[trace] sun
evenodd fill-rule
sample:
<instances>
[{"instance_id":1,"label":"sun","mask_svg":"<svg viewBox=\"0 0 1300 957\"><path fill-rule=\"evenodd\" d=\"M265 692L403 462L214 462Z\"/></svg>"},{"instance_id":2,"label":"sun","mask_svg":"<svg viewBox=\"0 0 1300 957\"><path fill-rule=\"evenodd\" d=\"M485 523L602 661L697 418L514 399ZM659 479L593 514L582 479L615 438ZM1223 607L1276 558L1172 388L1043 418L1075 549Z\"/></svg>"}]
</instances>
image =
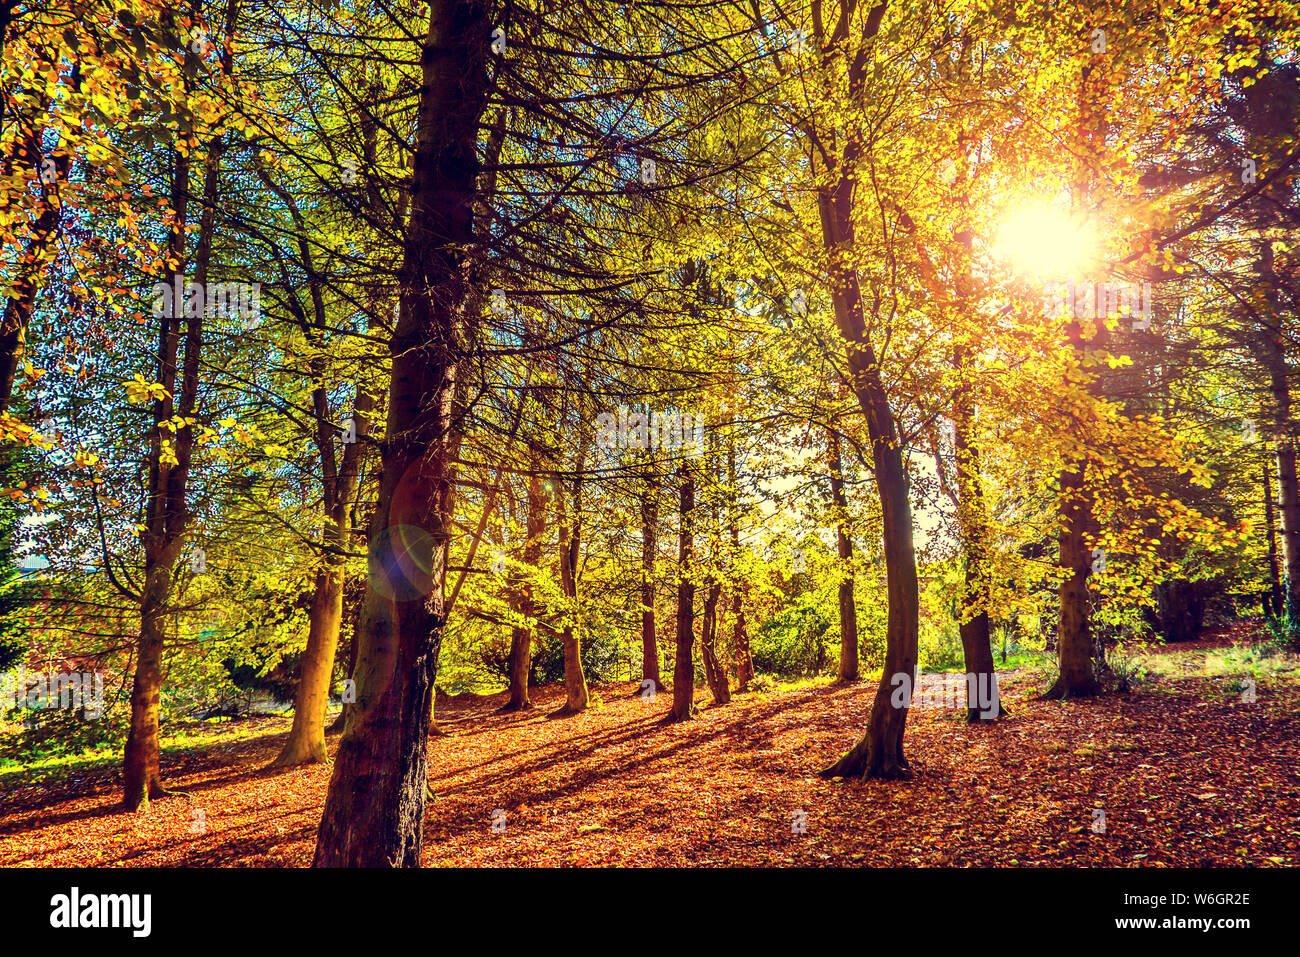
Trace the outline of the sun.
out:
<instances>
[{"instance_id":1,"label":"sun","mask_svg":"<svg viewBox=\"0 0 1300 957\"><path fill-rule=\"evenodd\" d=\"M1085 219L1070 216L1058 207L1043 202L1014 207L1003 219L992 246L993 255L1025 278L1052 278L1063 279L1081 277L1088 268L1095 265L1097 253L1097 236Z\"/></svg>"}]
</instances>

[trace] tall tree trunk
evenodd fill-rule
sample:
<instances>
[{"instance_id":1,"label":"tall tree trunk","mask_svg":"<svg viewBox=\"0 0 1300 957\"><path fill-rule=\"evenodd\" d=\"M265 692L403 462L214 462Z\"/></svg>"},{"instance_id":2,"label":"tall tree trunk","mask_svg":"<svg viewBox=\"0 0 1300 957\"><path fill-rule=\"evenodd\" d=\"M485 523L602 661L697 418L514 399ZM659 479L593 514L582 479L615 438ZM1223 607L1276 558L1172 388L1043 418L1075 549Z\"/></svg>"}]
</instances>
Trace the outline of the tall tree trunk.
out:
<instances>
[{"instance_id":1,"label":"tall tree trunk","mask_svg":"<svg viewBox=\"0 0 1300 957\"><path fill-rule=\"evenodd\" d=\"M880 363L869 337L860 284L855 266L854 192L864 145L852 136L829 185L818 188L818 202L824 248L827 253L836 326L845 342L850 386L866 419L882 513L888 608L885 664L864 735L852 749L822 772L823 776L908 777L912 773L902 749L908 708L892 706L895 675L910 680L917 663L919 624L919 594L909 497L909 485L896 423L882 379ZM869 10L859 40L866 48L873 44L888 4L882 1ZM859 56L849 67L850 94L861 96L870 57ZM848 23L838 22L830 48L839 50L848 40Z\"/></svg>"},{"instance_id":2,"label":"tall tree trunk","mask_svg":"<svg viewBox=\"0 0 1300 957\"><path fill-rule=\"evenodd\" d=\"M322 568L318 573L309 613L308 641L300 663L299 683L296 689L293 726L284 746L271 766L284 767L327 760L324 720L341 626L346 553L352 541L351 514L359 487L359 475L376 399L363 383L358 383L354 404L352 441L344 442L341 460L336 459L336 438L328 390L322 385L313 390L313 409L316 423L315 440L321 465L323 520L321 542ZM326 344L318 331L327 327L322 277L316 269L307 236L307 226L292 195L275 184L265 169L259 177L274 190L294 218L299 256L308 280L313 321L309 320L306 309L292 291L287 298L289 309L318 356L311 363L312 378L322 382L326 376ZM365 135L367 158L374 159L374 133L372 129ZM369 331L375 333L375 301L371 299ZM287 272L284 277L286 288L291 288Z\"/></svg>"},{"instance_id":3,"label":"tall tree trunk","mask_svg":"<svg viewBox=\"0 0 1300 957\"><path fill-rule=\"evenodd\" d=\"M969 384L963 383L958 388L954 405L954 438L959 506L958 510L965 555L965 577L959 629L967 678L967 722L993 721L1005 714L997 688L997 673L992 650L988 606L990 595L988 571L988 526L977 447L974 442L974 411ZM955 365L960 376L965 367L965 349L959 345L955 352ZM981 692L987 696L983 702L979 700Z\"/></svg>"},{"instance_id":4,"label":"tall tree trunk","mask_svg":"<svg viewBox=\"0 0 1300 957\"><path fill-rule=\"evenodd\" d=\"M480 0L433 0L421 57L422 77L411 190L411 209L400 276L401 308L390 346L392 365L387 422L381 449L382 479L370 535L371 573L377 579L409 569L415 597L390 578L382 593L373 587L367 595L359 637L356 707L340 742L321 822L313 866L420 866L427 785L427 735L444 621L443 612L447 552L451 534L452 418L458 354L458 319L469 293L463 278L464 250L473 242L477 128L486 102L489 7Z\"/></svg>"},{"instance_id":5,"label":"tall tree trunk","mask_svg":"<svg viewBox=\"0 0 1300 957\"><path fill-rule=\"evenodd\" d=\"M1295 441L1296 429L1293 417L1286 344L1276 309L1270 309L1270 314L1261 318L1264 323L1264 353L1269 379L1273 420L1272 424L1277 443L1279 510L1281 515L1284 569L1283 597L1287 627L1293 633L1300 629L1300 483L1297 479ZM1274 285L1272 244L1266 241L1262 245L1260 266L1261 280L1267 289Z\"/></svg>"},{"instance_id":6,"label":"tall tree trunk","mask_svg":"<svg viewBox=\"0 0 1300 957\"><path fill-rule=\"evenodd\" d=\"M1058 636L1059 677L1043 698L1051 700L1090 696L1101 693L1094 665L1095 651L1090 630L1087 580L1094 558L1088 546L1088 536L1094 525L1094 495L1088 483L1088 455L1084 452L1067 457L1060 479L1060 505L1059 560L1065 575L1058 589L1060 612ZM1078 98L1081 136L1088 141L1081 146L1092 149L1100 137L1095 93L1090 97L1090 77L1094 76L1092 65L1082 67ZM1073 320L1066 324L1067 340L1072 350L1074 374L1089 376L1083 371L1088 347L1098 350L1104 349L1108 338L1104 323L1099 323L1089 343L1080 322ZM1074 204L1081 207L1087 200L1090 172L1080 161L1075 177ZM1091 373L1087 389L1092 397L1102 397L1101 375Z\"/></svg>"},{"instance_id":7,"label":"tall tree trunk","mask_svg":"<svg viewBox=\"0 0 1300 957\"><path fill-rule=\"evenodd\" d=\"M1277 445L1278 508L1281 518L1283 575L1282 588L1285 628L1294 641L1300 634L1300 484L1297 480L1297 426L1293 412L1290 382L1294 364L1288 352L1292 340L1286 313L1279 300L1280 290L1288 284L1289 263L1280 277L1276 269L1274 239L1270 238L1287 227L1283 215L1290 200L1289 178L1283 177L1265 187L1251 203L1246 227L1257 237L1256 289L1247 306L1257 325L1261 358L1268 376L1272 433ZM1246 149L1269 166L1285 161L1286 142L1300 114L1300 103L1290 69L1274 63L1266 54L1258 65L1265 69L1243 93L1246 109L1239 121L1246 131ZM1247 64L1238 70L1237 78L1256 71Z\"/></svg>"},{"instance_id":8,"label":"tall tree trunk","mask_svg":"<svg viewBox=\"0 0 1300 957\"><path fill-rule=\"evenodd\" d=\"M566 704L555 714L564 715L580 713L589 706L589 693L581 659L581 610L578 595L578 564L581 548L582 514L582 476L585 464L587 438L585 433L580 441L573 479L573 509L571 517L565 508L563 482L560 493L560 549L561 583L563 593L569 604L568 619L562 630L565 674Z\"/></svg>"},{"instance_id":9,"label":"tall tree trunk","mask_svg":"<svg viewBox=\"0 0 1300 957\"><path fill-rule=\"evenodd\" d=\"M733 627L732 649L734 654L738 688L742 692L746 691L754 673L745 612L745 600L748 583L739 581L738 566L741 554L739 502L734 427L734 418L728 436L728 459L729 529L730 533L732 581L731 607Z\"/></svg>"},{"instance_id":10,"label":"tall tree trunk","mask_svg":"<svg viewBox=\"0 0 1300 957\"><path fill-rule=\"evenodd\" d=\"M1058 589L1060 612L1058 635L1059 676L1043 698L1048 700L1093 696L1102 691L1094 672L1094 652L1089 623L1087 579L1095 558L1088 547L1087 536L1093 521L1092 493L1087 484L1087 456L1077 456L1060 474L1061 524L1059 535L1059 561L1066 574ZM1084 338L1078 321L1068 323L1068 336L1076 357L1076 364L1081 366L1084 353Z\"/></svg>"},{"instance_id":11,"label":"tall tree trunk","mask_svg":"<svg viewBox=\"0 0 1300 957\"><path fill-rule=\"evenodd\" d=\"M1269 581L1268 604L1268 614L1272 616L1280 616L1283 610L1282 583L1280 565L1276 537L1276 522L1271 484L1270 467L1266 450L1262 469L1263 477Z\"/></svg>"},{"instance_id":12,"label":"tall tree trunk","mask_svg":"<svg viewBox=\"0 0 1300 957\"><path fill-rule=\"evenodd\" d=\"M173 418L180 317L184 314L184 297L173 295L171 312L165 308L161 317L157 358L157 380L168 393L153 404L145 529L142 535L144 570L140 599L141 629L131 696L131 720L124 755L124 806L131 810L146 810L150 799L166 793L161 783L159 767L162 664L168 599L172 585L172 568L183 545L179 538L169 540L167 498L169 464L162 461L163 423ZM175 290L176 278L184 269L185 218L188 207L189 155L174 155L171 203L175 218L170 238L168 268L162 280Z\"/></svg>"},{"instance_id":13,"label":"tall tree trunk","mask_svg":"<svg viewBox=\"0 0 1300 957\"><path fill-rule=\"evenodd\" d=\"M829 462L831 493L837 528L837 550L840 578L838 593L840 628L840 654L838 679L845 682L855 681L859 676L859 641L856 612L854 575L851 568L852 546L843 476L839 433L831 427L828 431L830 458Z\"/></svg>"},{"instance_id":14,"label":"tall tree trunk","mask_svg":"<svg viewBox=\"0 0 1300 957\"><path fill-rule=\"evenodd\" d=\"M193 427L174 430L173 464L164 459L165 423L175 416L188 420L196 410L204 309L196 307L188 317L184 285L185 238L189 196L190 164L188 154L174 153L171 206L175 214L168 249L168 267L163 280L173 288L171 315L161 316L156 377L167 393L153 405L145 528L141 535L144 554L144 581L140 596L141 630L131 697L131 720L123 760L124 806L130 810L147 810L150 799L167 794L160 777L160 707L163 678L162 667L167 617L170 612L174 567L184 548L188 522L187 489L194 439ZM204 162L203 200L193 282L207 289L223 142L219 136L212 141ZM228 0L225 28L227 40L232 39L238 8L236 0ZM184 364L177 384L182 317L186 318ZM222 57L224 75L229 76L234 65L229 43ZM165 34L174 37L172 23L164 23Z\"/></svg>"},{"instance_id":15,"label":"tall tree trunk","mask_svg":"<svg viewBox=\"0 0 1300 957\"><path fill-rule=\"evenodd\" d=\"M667 721L691 720L694 716L694 665L692 649L694 638L694 532L695 482L689 466L684 464L679 470L680 486L679 511L679 552L673 687L673 705Z\"/></svg>"},{"instance_id":16,"label":"tall tree trunk","mask_svg":"<svg viewBox=\"0 0 1300 957\"><path fill-rule=\"evenodd\" d=\"M527 493L526 539L522 555L526 569L523 576L516 579L511 589L516 611L524 620L525 624L513 626L509 663L510 667L509 700L500 710L504 712L532 709L533 705L528 695L533 644L536 632L535 621L536 611L531 578L542 555L542 538L545 533L545 505L540 470L540 458L536 445L532 443L530 458Z\"/></svg>"},{"instance_id":17,"label":"tall tree trunk","mask_svg":"<svg viewBox=\"0 0 1300 957\"><path fill-rule=\"evenodd\" d=\"M301 660L299 681L295 697L293 724L288 739L272 765L282 767L325 761L327 757L324 720L343 615L343 593L346 575L344 550L351 544L350 511L355 498L361 456L359 450L369 431L369 405L363 393L359 393L355 421L358 442L345 447L341 472L335 476L333 464L332 431L323 417L319 421L319 430L327 434L318 440L322 461L326 463L324 493L327 509L322 544L324 565L317 575L309 616L308 640ZM325 404L325 397L318 393L317 406Z\"/></svg>"},{"instance_id":18,"label":"tall tree trunk","mask_svg":"<svg viewBox=\"0 0 1300 957\"><path fill-rule=\"evenodd\" d=\"M643 687L646 680L653 681L653 689L657 692L665 689L660 674L660 664L657 643L655 601L655 561L657 545L658 504L659 490L657 480L651 472L641 499L642 549L640 595Z\"/></svg>"}]
</instances>

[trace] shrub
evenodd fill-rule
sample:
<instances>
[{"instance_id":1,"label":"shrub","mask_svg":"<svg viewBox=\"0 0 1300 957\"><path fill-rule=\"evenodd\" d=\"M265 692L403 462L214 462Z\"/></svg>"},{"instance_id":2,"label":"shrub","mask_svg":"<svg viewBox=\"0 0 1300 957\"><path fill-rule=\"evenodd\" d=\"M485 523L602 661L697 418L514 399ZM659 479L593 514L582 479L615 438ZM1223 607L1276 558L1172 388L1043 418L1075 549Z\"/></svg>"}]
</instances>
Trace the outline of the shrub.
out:
<instances>
[{"instance_id":1,"label":"shrub","mask_svg":"<svg viewBox=\"0 0 1300 957\"><path fill-rule=\"evenodd\" d=\"M751 639L751 654L755 670L785 677L802 677L823 674L834 667L838 654L838 610L832 602L828 602L822 590L806 592L789 600L774 616L763 623Z\"/></svg>"}]
</instances>

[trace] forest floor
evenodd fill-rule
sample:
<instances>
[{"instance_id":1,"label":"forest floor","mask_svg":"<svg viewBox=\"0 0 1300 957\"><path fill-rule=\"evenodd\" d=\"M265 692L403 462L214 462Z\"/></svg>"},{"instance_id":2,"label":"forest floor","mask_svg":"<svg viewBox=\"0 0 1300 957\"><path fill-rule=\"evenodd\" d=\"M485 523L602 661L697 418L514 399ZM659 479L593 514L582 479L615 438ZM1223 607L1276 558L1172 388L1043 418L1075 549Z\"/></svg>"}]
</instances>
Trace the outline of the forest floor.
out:
<instances>
[{"instance_id":1,"label":"forest floor","mask_svg":"<svg viewBox=\"0 0 1300 957\"><path fill-rule=\"evenodd\" d=\"M1242 624L1201 642L1158 650L1142 660L1149 674L1131 693L1061 703L1034 700L1045 686L1041 674L1024 671L1003 675L1002 696L1012 715L991 727L968 726L960 709L912 708L905 746L916 777L906 782L823 780L816 775L861 735L875 684L789 686L737 695L727 706L713 707L706 688L695 690L702 710L693 722L665 726L670 695L641 700L633 682L599 686L600 707L576 717L550 719L564 697L558 686L533 690L536 709L518 714L494 714L504 696L459 695L438 706L442 736L432 737L423 862L428 866L1018 865L1273 866L1300 865L1300 672L1294 655L1277 660L1257 680L1255 703L1243 702L1237 665L1253 637ZM235 722L239 736L226 743L163 753L164 780L189 795L156 801L147 815L122 812L115 767L91 767L37 785L11 773L0 779L0 866L308 866L330 774L329 765L269 771L290 720L278 717Z\"/></svg>"}]
</instances>

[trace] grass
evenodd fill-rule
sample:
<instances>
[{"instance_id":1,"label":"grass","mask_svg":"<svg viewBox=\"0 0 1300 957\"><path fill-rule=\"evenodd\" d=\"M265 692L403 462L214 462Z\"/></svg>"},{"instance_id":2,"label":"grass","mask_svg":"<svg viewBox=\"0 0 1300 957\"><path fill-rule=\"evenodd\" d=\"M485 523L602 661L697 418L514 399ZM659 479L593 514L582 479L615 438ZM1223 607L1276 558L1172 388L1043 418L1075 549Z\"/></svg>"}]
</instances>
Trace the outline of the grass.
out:
<instances>
[{"instance_id":1,"label":"grass","mask_svg":"<svg viewBox=\"0 0 1300 957\"><path fill-rule=\"evenodd\" d=\"M110 743L76 753L38 751L25 753L18 759L6 756L0 759L0 791L37 784L58 783L74 773L121 764L123 747L121 743ZM164 753L177 754L209 748L215 745L255 739L268 734L265 721L236 722L225 719L209 719L205 721L175 721L163 726L161 748ZM273 719L287 720L285 714L264 716Z\"/></svg>"}]
</instances>

